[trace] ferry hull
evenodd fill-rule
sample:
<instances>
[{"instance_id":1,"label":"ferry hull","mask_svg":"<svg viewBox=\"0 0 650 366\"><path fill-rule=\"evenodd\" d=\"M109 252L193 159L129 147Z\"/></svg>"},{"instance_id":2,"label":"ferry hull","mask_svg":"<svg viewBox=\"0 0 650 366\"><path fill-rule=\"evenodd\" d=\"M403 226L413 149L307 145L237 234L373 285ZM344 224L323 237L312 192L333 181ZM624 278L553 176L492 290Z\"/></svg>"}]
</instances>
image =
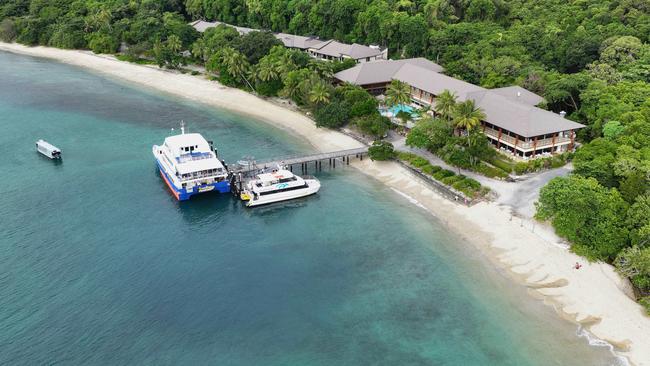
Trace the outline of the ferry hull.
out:
<instances>
[{"instance_id":1,"label":"ferry hull","mask_svg":"<svg viewBox=\"0 0 650 366\"><path fill-rule=\"evenodd\" d=\"M254 199L250 197L246 204L247 207L254 207L283 201L287 201L304 197L309 196L315 194L319 191L320 187L320 183L316 180L306 180L310 187L297 191L293 191L286 193L281 193L273 195L273 197L266 197L262 198Z\"/></svg>"},{"instance_id":2,"label":"ferry hull","mask_svg":"<svg viewBox=\"0 0 650 366\"><path fill-rule=\"evenodd\" d=\"M171 178L167 175L162 167L158 163L158 169L162 178L168 187L173 196L179 201L189 200L191 196L199 194L204 193L215 191L222 193L226 193L230 192L230 185L227 179L223 181L201 186L195 187L193 189L189 190L185 188L177 188L172 182Z\"/></svg>"}]
</instances>

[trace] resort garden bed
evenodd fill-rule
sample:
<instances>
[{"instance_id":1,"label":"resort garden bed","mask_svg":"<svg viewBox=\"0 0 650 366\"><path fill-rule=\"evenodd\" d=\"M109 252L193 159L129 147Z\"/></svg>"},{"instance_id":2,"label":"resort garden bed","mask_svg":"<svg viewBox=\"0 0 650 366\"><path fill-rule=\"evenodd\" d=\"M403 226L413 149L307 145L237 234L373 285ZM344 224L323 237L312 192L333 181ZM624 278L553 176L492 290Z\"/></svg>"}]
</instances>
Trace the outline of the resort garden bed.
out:
<instances>
[{"instance_id":1,"label":"resort garden bed","mask_svg":"<svg viewBox=\"0 0 650 366\"><path fill-rule=\"evenodd\" d=\"M489 193L489 189L483 186L477 181L464 175L460 175L436 165L432 165L428 160L413 153L399 152L397 155L397 159L430 178L443 185L452 192L457 194L471 201L484 197Z\"/></svg>"},{"instance_id":2,"label":"resort garden bed","mask_svg":"<svg viewBox=\"0 0 650 366\"><path fill-rule=\"evenodd\" d=\"M493 157L485 161L495 167L508 174L523 175L523 174L537 172L542 170L560 168L572 160L573 153L568 152L561 154L542 158L534 159L527 161L516 162L509 158L501 154L497 154ZM488 176L490 176L483 172L479 172Z\"/></svg>"}]
</instances>

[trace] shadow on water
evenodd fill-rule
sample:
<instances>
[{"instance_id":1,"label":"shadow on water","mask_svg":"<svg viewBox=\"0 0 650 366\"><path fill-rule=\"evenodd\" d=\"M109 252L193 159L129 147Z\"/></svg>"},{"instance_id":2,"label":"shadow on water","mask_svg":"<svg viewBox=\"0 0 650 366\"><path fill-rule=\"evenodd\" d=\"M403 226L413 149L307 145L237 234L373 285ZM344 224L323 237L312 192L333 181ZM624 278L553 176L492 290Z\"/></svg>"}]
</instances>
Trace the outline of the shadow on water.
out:
<instances>
[{"instance_id":1,"label":"shadow on water","mask_svg":"<svg viewBox=\"0 0 650 366\"><path fill-rule=\"evenodd\" d=\"M286 217L287 210L294 210L305 207L309 204L315 204L315 202L309 202L314 201L317 197L317 194L309 196L306 197L298 198L288 201L281 202L277 202L255 207L251 207L247 209L247 214L251 216L262 216L260 217L275 215L281 211L284 215Z\"/></svg>"},{"instance_id":2,"label":"shadow on water","mask_svg":"<svg viewBox=\"0 0 650 366\"><path fill-rule=\"evenodd\" d=\"M38 152L35 152L36 156L37 154L40 159L38 160L43 163L52 165L58 169L62 169L63 167L63 161L64 159L62 157L58 159L51 159Z\"/></svg>"}]
</instances>

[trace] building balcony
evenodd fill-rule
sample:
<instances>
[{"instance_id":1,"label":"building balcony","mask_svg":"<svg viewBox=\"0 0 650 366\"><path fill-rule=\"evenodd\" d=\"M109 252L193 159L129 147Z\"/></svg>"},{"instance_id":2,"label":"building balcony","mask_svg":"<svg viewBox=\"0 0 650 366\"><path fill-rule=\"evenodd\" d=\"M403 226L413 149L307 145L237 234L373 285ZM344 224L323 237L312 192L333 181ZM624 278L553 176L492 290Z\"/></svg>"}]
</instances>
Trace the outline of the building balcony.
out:
<instances>
[{"instance_id":1,"label":"building balcony","mask_svg":"<svg viewBox=\"0 0 650 366\"><path fill-rule=\"evenodd\" d=\"M485 135L494 140L517 149L524 152L555 147L572 143L570 137L557 136L553 138L538 139L537 141L531 140L527 141L523 140L519 140L514 137L502 133L499 137L499 131L491 128L486 127L484 130Z\"/></svg>"},{"instance_id":2,"label":"building balcony","mask_svg":"<svg viewBox=\"0 0 650 366\"><path fill-rule=\"evenodd\" d=\"M424 97L420 98L419 95L420 94L411 94L411 99L416 102L423 105L432 106L430 97Z\"/></svg>"}]
</instances>

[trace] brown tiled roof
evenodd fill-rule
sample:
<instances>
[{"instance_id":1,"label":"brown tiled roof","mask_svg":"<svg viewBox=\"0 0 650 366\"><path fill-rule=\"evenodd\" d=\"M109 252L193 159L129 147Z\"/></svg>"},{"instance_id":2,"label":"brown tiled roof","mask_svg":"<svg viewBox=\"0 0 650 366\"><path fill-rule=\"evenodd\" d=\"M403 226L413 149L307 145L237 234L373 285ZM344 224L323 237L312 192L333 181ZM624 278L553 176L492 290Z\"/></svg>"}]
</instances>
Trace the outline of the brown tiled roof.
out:
<instances>
[{"instance_id":1,"label":"brown tiled roof","mask_svg":"<svg viewBox=\"0 0 650 366\"><path fill-rule=\"evenodd\" d=\"M444 69L440 66L424 58L412 58L414 59L396 60L383 60L361 63L351 68L341 71L333 76L340 81L349 82L358 85L362 85L384 83L390 82L399 69L408 64L415 65L421 68L435 72L442 72Z\"/></svg>"},{"instance_id":2,"label":"brown tiled roof","mask_svg":"<svg viewBox=\"0 0 650 366\"><path fill-rule=\"evenodd\" d=\"M355 44L346 44L333 40L326 40L309 48L321 54L333 57L339 57L346 56L356 60L364 58L377 56L382 54L382 50L380 49L354 43Z\"/></svg>"},{"instance_id":3,"label":"brown tiled roof","mask_svg":"<svg viewBox=\"0 0 650 366\"><path fill-rule=\"evenodd\" d=\"M275 34L276 38L283 42L286 47L303 49L307 49L316 45L323 42L317 38L313 37L308 37L282 33Z\"/></svg>"},{"instance_id":4,"label":"brown tiled roof","mask_svg":"<svg viewBox=\"0 0 650 366\"><path fill-rule=\"evenodd\" d=\"M458 101L472 100L486 115L485 121L525 137L530 137L570 130L583 128L583 125L564 118L555 113L535 107L542 99L538 96L520 87L509 87L490 90L440 73L441 67L429 61L422 59L411 59L395 61L379 61L360 64L333 75L339 80L359 85L388 83L393 79L403 81L411 86L435 95L441 94L444 90L448 90L455 94Z\"/></svg>"},{"instance_id":5,"label":"brown tiled roof","mask_svg":"<svg viewBox=\"0 0 650 366\"><path fill-rule=\"evenodd\" d=\"M570 130L583 128L585 126L575 122L564 118L557 114L531 105L514 101L490 90L484 90L467 94L467 99L473 100L476 106L482 110L486 116L485 121L497 126L513 132L525 137L530 137Z\"/></svg>"}]
</instances>

